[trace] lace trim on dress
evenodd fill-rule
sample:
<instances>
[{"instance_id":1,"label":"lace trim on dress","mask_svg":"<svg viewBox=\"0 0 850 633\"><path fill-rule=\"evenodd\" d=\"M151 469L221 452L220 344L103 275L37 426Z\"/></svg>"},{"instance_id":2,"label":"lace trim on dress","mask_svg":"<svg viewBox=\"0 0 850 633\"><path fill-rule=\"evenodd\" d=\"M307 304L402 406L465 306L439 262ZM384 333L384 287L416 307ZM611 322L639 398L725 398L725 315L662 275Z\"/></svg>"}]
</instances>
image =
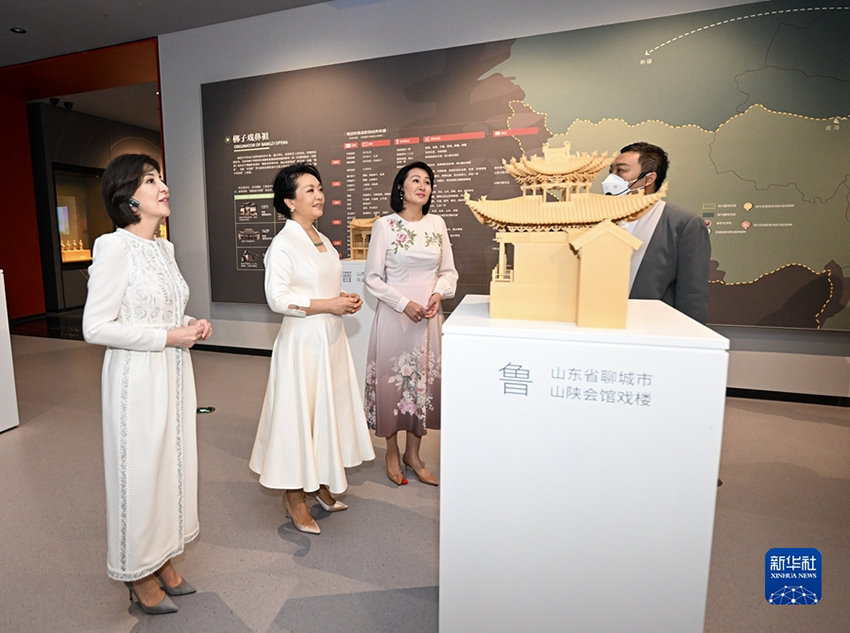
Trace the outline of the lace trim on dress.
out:
<instances>
[{"instance_id":1,"label":"lace trim on dress","mask_svg":"<svg viewBox=\"0 0 850 633\"><path fill-rule=\"evenodd\" d=\"M130 582L142 579L152 574L163 566L169 560L183 553L185 544L190 542L196 538L199 534L199 528L196 528L192 533L184 538L179 546L162 557L155 563L137 571L130 572L114 569L108 566L108 576L113 579L119 581Z\"/></svg>"},{"instance_id":2,"label":"lace trim on dress","mask_svg":"<svg viewBox=\"0 0 850 633\"><path fill-rule=\"evenodd\" d=\"M168 249L165 240L147 240L122 229L118 229L127 241L131 273L117 321L140 327L169 328L182 326L184 308L188 301L188 287ZM119 398L119 513L120 546L119 557L122 570L108 569L108 575L115 580L131 581L146 577L158 569L167 561L183 552L183 544L197 537L199 527L190 536L185 536L184 490L183 401L184 357L185 349L175 348L175 378L174 403L176 418L174 442L177 454L178 517L176 528L180 546L153 565L140 570L128 570L129 531L128 526L129 507L128 472L129 428L129 408L131 384L130 373L133 354L146 352L125 351L122 368L121 391ZM160 310L152 293L159 293L159 301L166 309Z\"/></svg>"},{"instance_id":3,"label":"lace trim on dress","mask_svg":"<svg viewBox=\"0 0 850 633\"><path fill-rule=\"evenodd\" d=\"M123 358L121 388L119 403L119 438L120 443L119 464L119 489L120 499L119 503L120 511L119 519L120 541L120 560L122 568L127 569L127 556L129 536L128 523L128 491L127 474L129 425L129 394L131 382L130 377L131 358L129 354L125 354Z\"/></svg>"}]
</instances>

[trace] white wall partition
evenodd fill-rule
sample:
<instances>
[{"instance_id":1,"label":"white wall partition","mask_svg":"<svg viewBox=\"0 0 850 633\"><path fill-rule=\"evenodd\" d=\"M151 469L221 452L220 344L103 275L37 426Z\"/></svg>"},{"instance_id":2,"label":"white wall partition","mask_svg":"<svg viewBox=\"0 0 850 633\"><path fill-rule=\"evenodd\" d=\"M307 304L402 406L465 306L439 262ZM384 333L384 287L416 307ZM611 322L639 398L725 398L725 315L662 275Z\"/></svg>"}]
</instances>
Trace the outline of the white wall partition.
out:
<instances>
[{"instance_id":1,"label":"white wall partition","mask_svg":"<svg viewBox=\"0 0 850 633\"><path fill-rule=\"evenodd\" d=\"M3 271L0 269L0 432L19 425L19 419L10 340L8 314L6 301L5 284Z\"/></svg>"}]
</instances>

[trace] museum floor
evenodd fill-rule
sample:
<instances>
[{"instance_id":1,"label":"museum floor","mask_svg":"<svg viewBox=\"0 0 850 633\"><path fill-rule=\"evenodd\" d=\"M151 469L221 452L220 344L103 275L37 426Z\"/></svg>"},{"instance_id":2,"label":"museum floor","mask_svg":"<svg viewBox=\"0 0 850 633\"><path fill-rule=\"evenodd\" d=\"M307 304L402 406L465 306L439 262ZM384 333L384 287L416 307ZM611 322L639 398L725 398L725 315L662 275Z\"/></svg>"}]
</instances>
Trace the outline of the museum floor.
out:
<instances>
[{"instance_id":1,"label":"museum floor","mask_svg":"<svg viewBox=\"0 0 850 633\"><path fill-rule=\"evenodd\" d=\"M179 613L152 618L128 603L125 587L106 578L104 495L101 446L99 380L103 349L73 340L14 335L12 340L21 425L0 435L0 526L3 574L0 583L0 631L7 633L52 631L227 633L254 632L411 632L437 631L439 490L415 481L398 489L386 479L383 466L384 451L376 440L377 460L351 471L346 513L332 514L312 508L323 534L313 537L295 531L282 509L279 495L263 490L247 467L269 366L269 358L197 351L193 353L200 405L215 406L214 413L199 416L201 534L177 563L180 571L200 590L196 595L175 598ZM847 630L850 553L850 408L729 398L727 406L705 631L739 633ZM764 555L772 547L815 547L823 554L823 602L809 607L771 606L764 599ZM484 481L469 481L469 491L504 506L504 520L535 539L534 523L546 521L559 494L544 482L523 501L503 498ZM431 432L423 444L423 458L439 477L439 432ZM650 601L665 600L664 587L637 587ZM538 631L530 612L528 631Z\"/></svg>"}]
</instances>

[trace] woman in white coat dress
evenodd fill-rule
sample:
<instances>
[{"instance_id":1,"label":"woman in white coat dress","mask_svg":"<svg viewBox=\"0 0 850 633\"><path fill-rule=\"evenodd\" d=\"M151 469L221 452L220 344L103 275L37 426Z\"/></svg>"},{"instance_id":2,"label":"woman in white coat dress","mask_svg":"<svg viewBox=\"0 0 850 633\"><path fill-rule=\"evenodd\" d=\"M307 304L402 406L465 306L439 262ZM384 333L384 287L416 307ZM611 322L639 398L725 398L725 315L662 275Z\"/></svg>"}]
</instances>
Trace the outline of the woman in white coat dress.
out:
<instances>
[{"instance_id":1,"label":"woman in white coat dress","mask_svg":"<svg viewBox=\"0 0 850 633\"><path fill-rule=\"evenodd\" d=\"M97 238L93 248L93 262L89 270L88 294L83 317L83 333L87 342L106 346L102 378L104 461L107 498L108 577L125 582L145 613L168 613L178 610L169 597L196 591L176 571L171 562L198 533L197 487L196 404L193 370L188 350L196 341L208 339L212 332L210 323L183 315L189 292L174 258L172 243L154 236L160 223L170 214L168 189L161 177L158 162L147 155L131 154L115 157L103 174L103 202L118 230Z\"/></svg>"},{"instance_id":2,"label":"woman in white coat dress","mask_svg":"<svg viewBox=\"0 0 850 633\"><path fill-rule=\"evenodd\" d=\"M314 223L323 213L324 196L319 173L313 165L298 163L280 170L273 183L275 209L288 220L273 240L265 256L265 292L270 309L284 315L273 349L268 383L258 429L249 465L265 487L284 490L283 505L298 531L317 534L321 531L307 508L305 493L314 493L324 509L331 512L344 510L349 506L333 498L348 488L344 469L374 458L351 354L341 317L358 311L363 303L358 295L345 293L341 288L342 270L338 254L328 239L316 230Z\"/></svg>"}]
</instances>

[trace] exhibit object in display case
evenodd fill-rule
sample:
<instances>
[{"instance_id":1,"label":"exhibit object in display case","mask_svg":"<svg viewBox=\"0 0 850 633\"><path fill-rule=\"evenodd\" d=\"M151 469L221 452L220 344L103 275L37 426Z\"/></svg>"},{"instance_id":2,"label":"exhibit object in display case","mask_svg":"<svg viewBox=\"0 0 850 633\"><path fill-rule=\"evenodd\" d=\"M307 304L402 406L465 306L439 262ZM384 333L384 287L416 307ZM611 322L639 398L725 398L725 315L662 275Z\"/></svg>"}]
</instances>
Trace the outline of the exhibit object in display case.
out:
<instances>
[{"instance_id":1,"label":"exhibit object in display case","mask_svg":"<svg viewBox=\"0 0 850 633\"><path fill-rule=\"evenodd\" d=\"M606 154L571 153L569 142L560 148L543 147L544 156L502 161L505 169L522 188L522 196L493 202L484 197L475 201L466 192L465 202L478 220L497 229L496 240L499 244L499 259L490 282L490 317L498 318L576 322L580 327L626 328L629 274L631 255L643 243L616 224L639 219L666 195L667 183L658 192L648 195L640 191L622 197L589 193L593 180L612 160ZM513 246L513 266L508 263L508 244Z\"/></svg>"},{"instance_id":2,"label":"exhibit object in display case","mask_svg":"<svg viewBox=\"0 0 850 633\"><path fill-rule=\"evenodd\" d=\"M60 240L62 262L90 261L92 259L91 254L91 250L87 248L83 248L82 240Z\"/></svg>"},{"instance_id":3,"label":"exhibit object in display case","mask_svg":"<svg viewBox=\"0 0 850 633\"><path fill-rule=\"evenodd\" d=\"M350 248L350 260L365 260L367 257L369 243L373 226L380 216L376 214L373 218L356 218L351 220L349 226Z\"/></svg>"}]
</instances>

